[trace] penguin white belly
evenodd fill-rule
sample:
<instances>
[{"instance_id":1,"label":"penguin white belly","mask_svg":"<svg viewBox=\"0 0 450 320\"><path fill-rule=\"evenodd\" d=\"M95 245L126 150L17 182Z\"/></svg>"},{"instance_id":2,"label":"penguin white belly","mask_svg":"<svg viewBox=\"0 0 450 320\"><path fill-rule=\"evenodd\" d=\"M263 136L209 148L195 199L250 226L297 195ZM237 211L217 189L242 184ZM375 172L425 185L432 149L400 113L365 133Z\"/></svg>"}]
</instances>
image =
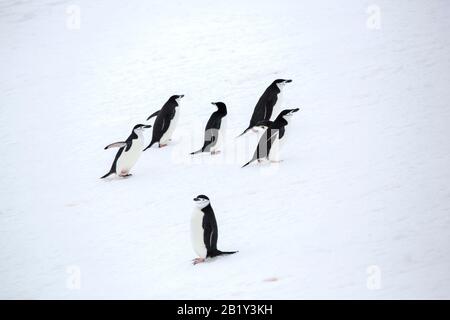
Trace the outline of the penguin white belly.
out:
<instances>
[{"instance_id":1,"label":"penguin white belly","mask_svg":"<svg viewBox=\"0 0 450 320\"><path fill-rule=\"evenodd\" d=\"M171 121L167 130L162 136L160 142L160 144L167 144L171 138L171 137L176 126L178 121L179 115L179 110L175 110L175 115L173 119Z\"/></svg>"},{"instance_id":2,"label":"penguin white belly","mask_svg":"<svg viewBox=\"0 0 450 320\"><path fill-rule=\"evenodd\" d=\"M270 161L280 161L280 151L284 143L285 137L285 135L280 139L277 137L274 142L273 142L269 152L269 157L268 157Z\"/></svg>"},{"instance_id":3,"label":"penguin white belly","mask_svg":"<svg viewBox=\"0 0 450 320\"><path fill-rule=\"evenodd\" d=\"M226 129L227 121L225 116L223 119L222 117L221 125L218 132L218 135L216 144L211 148L211 152L213 152L218 151L221 146L222 145L224 140L224 136Z\"/></svg>"},{"instance_id":4,"label":"penguin white belly","mask_svg":"<svg viewBox=\"0 0 450 320\"><path fill-rule=\"evenodd\" d=\"M201 258L206 258L207 253L207 249L204 243L204 237L203 220L204 214L199 208L195 208L192 215L191 220L191 238L192 246L197 255Z\"/></svg>"},{"instance_id":5,"label":"penguin white belly","mask_svg":"<svg viewBox=\"0 0 450 320\"><path fill-rule=\"evenodd\" d=\"M143 141L143 137L139 137L139 138L133 141L131 148L127 151L124 150L120 156L117 161L116 168L116 173L119 175L124 174L128 174L131 169L136 163L140 156L144 147Z\"/></svg>"},{"instance_id":6,"label":"penguin white belly","mask_svg":"<svg viewBox=\"0 0 450 320\"><path fill-rule=\"evenodd\" d=\"M282 107L284 103L284 95L282 90L277 96L277 101L274 107L273 108L272 114L271 118L276 118L282 108Z\"/></svg>"}]
</instances>

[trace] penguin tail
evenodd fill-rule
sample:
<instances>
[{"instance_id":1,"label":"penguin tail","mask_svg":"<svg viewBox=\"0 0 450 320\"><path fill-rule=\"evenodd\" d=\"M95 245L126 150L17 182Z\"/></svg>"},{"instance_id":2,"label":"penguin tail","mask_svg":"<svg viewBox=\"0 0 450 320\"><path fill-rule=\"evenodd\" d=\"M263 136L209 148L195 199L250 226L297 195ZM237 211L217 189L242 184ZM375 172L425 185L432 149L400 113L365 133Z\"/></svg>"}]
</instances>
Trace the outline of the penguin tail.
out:
<instances>
[{"instance_id":1,"label":"penguin tail","mask_svg":"<svg viewBox=\"0 0 450 320\"><path fill-rule=\"evenodd\" d=\"M194 155L200 153L204 152L203 151L203 147L202 149L200 149L194 152L191 152L190 155Z\"/></svg>"},{"instance_id":2,"label":"penguin tail","mask_svg":"<svg viewBox=\"0 0 450 320\"><path fill-rule=\"evenodd\" d=\"M111 171L106 174L99 179L103 179L109 176L114 173L115 173L115 172L111 170Z\"/></svg>"},{"instance_id":3,"label":"penguin tail","mask_svg":"<svg viewBox=\"0 0 450 320\"><path fill-rule=\"evenodd\" d=\"M250 160L250 161L243 165L241 168L243 168L247 166L255 160Z\"/></svg>"},{"instance_id":4,"label":"penguin tail","mask_svg":"<svg viewBox=\"0 0 450 320\"><path fill-rule=\"evenodd\" d=\"M223 251L217 250L216 254L217 256L222 255L229 255L234 254L240 251Z\"/></svg>"}]
</instances>

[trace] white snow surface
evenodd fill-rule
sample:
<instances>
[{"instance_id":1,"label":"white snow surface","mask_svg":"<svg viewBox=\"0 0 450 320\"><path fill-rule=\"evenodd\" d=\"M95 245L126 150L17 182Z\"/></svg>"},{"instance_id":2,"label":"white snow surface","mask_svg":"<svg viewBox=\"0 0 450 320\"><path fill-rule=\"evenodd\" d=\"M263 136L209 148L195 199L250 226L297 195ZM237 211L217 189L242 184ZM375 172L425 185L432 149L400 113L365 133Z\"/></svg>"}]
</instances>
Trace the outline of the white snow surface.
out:
<instances>
[{"instance_id":1,"label":"white snow surface","mask_svg":"<svg viewBox=\"0 0 450 320\"><path fill-rule=\"evenodd\" d=\"M0 7L0 161L3 169L0 188L0 298L59 299L275 299L344 298L379 299L450 298L450 26L450 1L376 0L381 19L379 30L367 25L374 3L362 0L332 1L223 1L1 0ZM257 141L254 133L235 139L247 126L257 99L275 78L294 79L285 88L283 106L301 108L289 124L281 164L241 166L250 159ZM173 94L185 94L180 107L180 118L171 144L164 149L152 148L143 153L128 179L98 179L109 170L115 151L102 149L110 143L126 139L135 124L142 123ZM194 196L209 195L219 224L219 250L240 250L236 255L220 257L194 267L189 228ZM221 155L187 155L202 146L203 128L214 109L211 101L224 101L228 108L228 125ZM80 14L79 29L72 23L78 7ZM151 129L145 136L150 141Z\"/></svg>"}]
</instances>

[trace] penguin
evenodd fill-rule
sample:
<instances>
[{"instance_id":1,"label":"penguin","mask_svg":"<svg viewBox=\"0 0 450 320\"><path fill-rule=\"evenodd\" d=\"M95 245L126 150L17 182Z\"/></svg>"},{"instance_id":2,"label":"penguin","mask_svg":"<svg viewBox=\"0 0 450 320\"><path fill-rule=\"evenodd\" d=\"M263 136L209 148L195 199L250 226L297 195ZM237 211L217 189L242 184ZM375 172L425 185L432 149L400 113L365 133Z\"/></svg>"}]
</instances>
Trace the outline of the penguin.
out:
<instances>
[{"instance_id":1,"label":"penguin","mask_svg":"<svg viewBox=\"0 0 450 320\"><path fill-rule=\"evenodd\" d=\"M207 123L205 128L204 143L202 148L197 151L190 153L192 155L204 152L211 152L212 155L220 153L218 149L219 145L219 140L222 140L221 135L222 137L225 125L224 121L227 114L227 110L226 105L222 102L214 102L210 103L217 106L217 111L213 112L210 117Z\"/></svg>"},{"instance_id":2,"label":"penguin","mask_svg":"<svg viewBox=\"0 0 450 320\"><path fill-rule=\"evenodd\" d=\"M199 195L193 199L195 204L191 220L191 239L193 248L195 252L199 257L193 260L193 265L203 262L208 258L211 258L222 255L234 254L239 251L232 251L224 252L217 249L218 229L216 219L209 198L204 195Z\"/></svg>"},{"instance_id":3,"label":"penguin","mask_svg":"<svg viewBox=\"0 0 450 320\"><path fill-rule=\"evenodd\" d=\"M258 101L254 109L248 128L244 130L244 132L237 137L239 137L243 135L251 129L256 126L258 122L266 120L270 120L275 106L279 100L279 96L282 90L286 83L290 83L293 81L290 79L287 80L283 79L278 79L273 81L271 85L266 89Z\"/></svg>"},{"instance_id":4,"label":"penguin","mask_svg":"<svg viewBox=\"0 0 450 320\"><path fill-rule=\"evenodd\" d=\"M118 147L119 149L115 157L111 168L109 172L100 178L102 179L105 178L112 174L116 174L122 177L128 177L132 175L129 172L133 166L134 166L142 152L144 145L144 140L143 131L148 128L153 127L150 125L137 124L133 129L131 134L125 141L113 143L109 145L104 148L106 150L112 148Z\"/></svg>"},{"instance_id":5,"label":"penguin","mask_svg":"<svg viewBox=\"0 0 450 320\"><path fill-rule=\"evenodd\" d=\"M145 151L158 141L160 148L165 147L170 140L177 123L179 115L179 111L177 109L179 106L179 100L185 96L183 95L172 95L168 100L163 106L160 110L152 114L147 120L148 120L152 117L156 116L156 118L153 127L153 132L152 139L150 143L144 150Z\"/></svg>"},{"instance_id":6,"label":"penguin","mask_svg":"<svg viewBox=\"0 0 450 320\"><path fill-rule=\"evenodd\" d=\"M260 161L265 158L273 162L282 162L279 158L279 151L281 147L282 142L286 140L285 128L288 124L288 121L292 116L295 112L299 111L299 107L294 109L286 109L281 112L274 121L264 120L258 123L257 126L263 128L265 130L259 141L258 145L251 160L241 167L242 168L257 160Z\"/></svg>"}]
</instances>

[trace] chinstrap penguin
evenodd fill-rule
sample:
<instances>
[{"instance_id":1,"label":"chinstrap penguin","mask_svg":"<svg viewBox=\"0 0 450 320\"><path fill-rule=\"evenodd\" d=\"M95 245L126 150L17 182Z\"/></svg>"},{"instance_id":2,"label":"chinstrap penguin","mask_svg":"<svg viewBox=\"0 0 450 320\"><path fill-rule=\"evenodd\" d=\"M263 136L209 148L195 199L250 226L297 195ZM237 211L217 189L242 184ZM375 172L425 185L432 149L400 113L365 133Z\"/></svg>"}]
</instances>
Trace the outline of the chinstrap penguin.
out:
<instances>
[{"instance_id":1,"label":"chinstrap penguin","mask_svg":"<svg viewBox=\"0 0 450 320\"><path fill-rule=\"evenodd\" d=\"M260 121L256 126L261 128L266 129L260 139L258 143L257 147L251 160L241 167L242 168L257 160L266 159L272 162L280 162L279 156L279 152L281 147L281 143L285 140L285 128L288 124L288 121L292 116L295 112L299 111L299 107L294 109L287 109L282 111L277 117L274 121L266 120Z\"/></svg>"},{"instance_id":2,"label":"chinstrap penguin","mask_svg":"<svg viewBox=\"0 0 450 320\"><path fill-rule=\"evenodd\" d=\"M112 143L104 148L106 150L112 148L118 147L119 149L115 157L111 168L108 173L101 177L102 179L107 177L112 174L116 174L122 177L127 177L131 175L129 172L133 166L134 166L142 152L144 145L144 140L143 131L148 128L151 128L151 125L137 124L133 129L131 134L125 141Z\"/></svg>"},{"instance_id":3,"label":"chinstrap penguin","mask_svg":"<svg viewBox=\"0 0 450 320\"><path fill-rule=\"evenodd\" d=\"M207 123L205 128L204 143L202 148L197 151L191 153L191 155L204 152L211 152L211 154L217 154L221 151L217 149L220 147L219 141L223 140L224 129L224 121L227 114L227 110L226 105L222 102L212 102L212 104L217 106L217 111L213 112L210 117Z\"/></svg>"},{"instance_id":4,"label":"chinstrap penguin","mask_svg":"<svg viewBox=\"0 0 450 320\"><path fill-rule=\"evenodd\" d=\"M277 79L266 89L258 101L254 109L248 128L243 131L238 137L243 135L251 129L255 127L259 121L270 120L275 106L279 98L279 95L286 83L292 82L293 80Z\"/></svg>"},{"instance_id":5,"label":"chinstrap penguin","mask_svg":"<svg viewBox=\"0 0 450 320\"><path fill-rule=\"evenodd\" d=\"M237 251L224 252L217 249L218 229L216 219L208 197L204 195L200 195L193 199L195 204L191 220L191 237L193 249L199 257L193 260L193 264L204 262L206 258L210 258L225 254L235 254Z\"/></svg>"},{"instance_id":6,"label":"chinstrap penguin","mask_svg":"<svg viewBox=\"0 0 450 320\"><path fill-rule=\"evenodd\" d=\"M150 143L144 150L144 151L151 147L153 144L158 143L160 148L167 146L167 144L171 139L172 134L175 128L178 121L179 113L179 100L185 96L183 95L172 95L168 100L163 106L160 110L152 114L147 120L156 115L156 118L153 127L152 139Z\"/></svg>"}]
</instances>

